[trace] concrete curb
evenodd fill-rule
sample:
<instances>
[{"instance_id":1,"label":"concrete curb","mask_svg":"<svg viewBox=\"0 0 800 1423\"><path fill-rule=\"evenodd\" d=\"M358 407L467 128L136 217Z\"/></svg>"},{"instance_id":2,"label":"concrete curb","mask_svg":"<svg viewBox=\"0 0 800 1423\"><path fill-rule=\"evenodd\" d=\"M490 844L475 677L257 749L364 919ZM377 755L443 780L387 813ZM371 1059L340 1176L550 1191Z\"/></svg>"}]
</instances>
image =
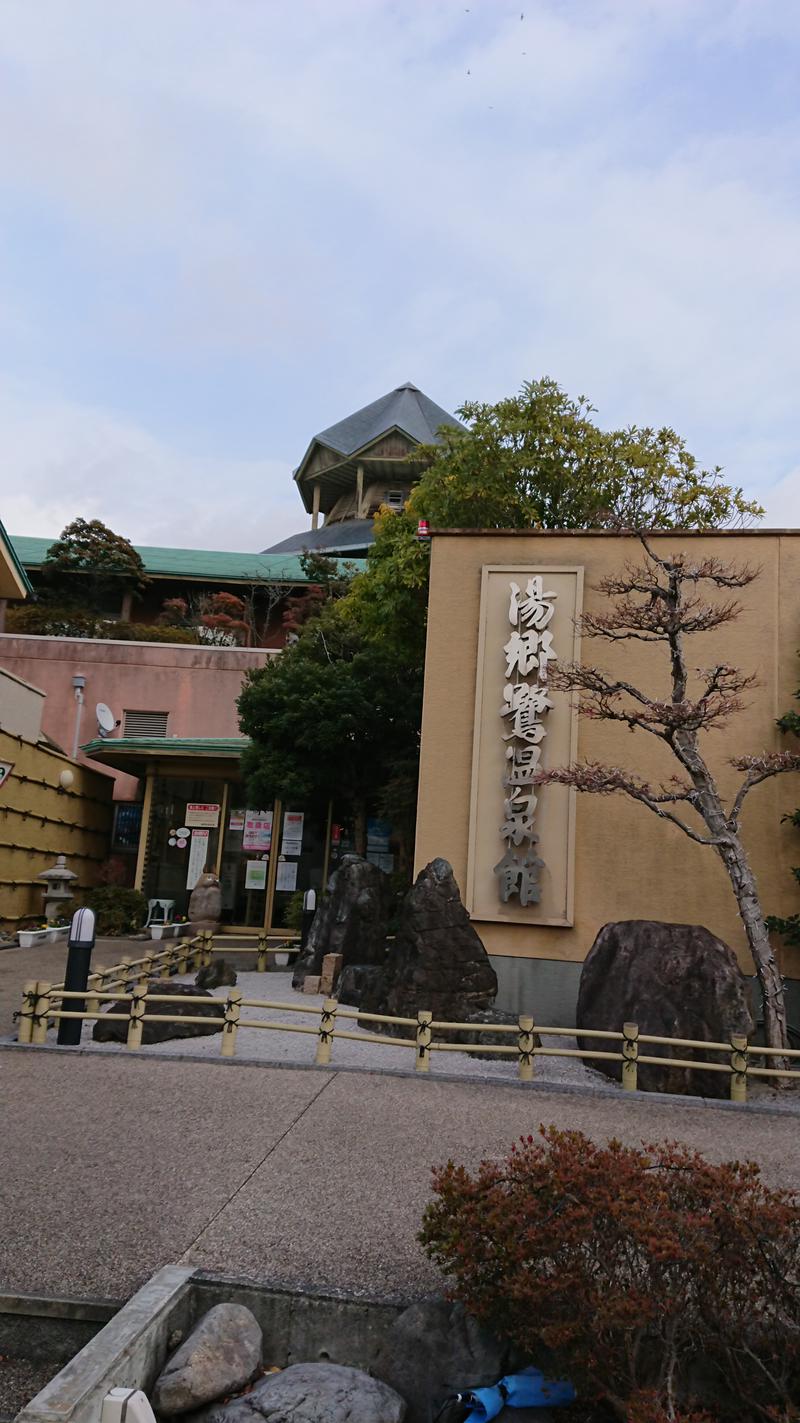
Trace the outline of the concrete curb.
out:
<instances>
[{"instance_id":1,"label":"concrete curb","mask_svg":"<svg viewBox=\"0 0 800 1423\"><path fill-rule=\"evenodd\" d=\"M622 1106L629 1106L645 1099L649 1102L692 1109L703 1108L718 1111L771 1116L800 1116L800 1099L792 1103L735 1102L689 1095L648 1092L625 1093L621 1088L585 1085L535 1079L531 1082L471 1075L467 1077L451 1073L436 1071L424 1076L411 1070L332 1064L325 1066L309 1063L214 1057L189 1053L165 1053L151 1047L125 1055L116 1048L108 1048L101 1045L68 1047L55 1044L37 1045L20 1043L10 1038L0 1038L0 1050L90 1057L105 1055L130 1062L159 1060L164 1062L203 1063L219 1068L313 1072L330 1075L383 1076L421 1082L444 1083L495 1090L501 1088L536 1094L576 1096L585 1099L612 1099Z\"/></svg>"}]
</instances>

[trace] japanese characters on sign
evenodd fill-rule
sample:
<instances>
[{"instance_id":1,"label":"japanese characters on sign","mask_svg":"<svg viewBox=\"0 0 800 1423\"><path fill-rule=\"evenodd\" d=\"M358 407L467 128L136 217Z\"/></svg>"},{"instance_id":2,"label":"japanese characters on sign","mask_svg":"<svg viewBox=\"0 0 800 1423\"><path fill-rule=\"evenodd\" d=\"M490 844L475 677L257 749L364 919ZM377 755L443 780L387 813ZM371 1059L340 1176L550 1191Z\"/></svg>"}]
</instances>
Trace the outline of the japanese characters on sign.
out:
<instances>
[{"instance_id":1,"label":"japanese characters on sign","mask_svg":"<svg viewBox=\"0 0 800 1423\"><path fill-rule=\"evenodd\" d=\"M548 664L556 658L552 634L547 628L555 612L555 591L545 591L543 575L536 575L528 579L523 593L516 581L511 581L507 620L513 630L503 648L506 680L499 712L504 724L505 764L503 779L503 803L504 819L499 831L506 852L494 868L500 899L504 903L517 896L521 906L540 903L541 895L539 875L545 863L537 853L539 838L534 825L537 800L535 781L547 732L547 716L553 704L548 694Z\"/></svg>"}]
</instances>

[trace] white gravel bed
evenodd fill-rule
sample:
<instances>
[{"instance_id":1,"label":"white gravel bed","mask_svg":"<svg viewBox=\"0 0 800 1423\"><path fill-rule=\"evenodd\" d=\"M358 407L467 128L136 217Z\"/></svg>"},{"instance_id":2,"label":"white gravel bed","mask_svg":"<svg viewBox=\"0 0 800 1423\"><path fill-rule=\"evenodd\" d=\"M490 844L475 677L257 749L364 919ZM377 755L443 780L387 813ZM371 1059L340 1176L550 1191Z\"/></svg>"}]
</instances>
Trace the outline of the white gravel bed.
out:
<instances>
[{"instance_id":1,"label":"white gravel bed","mask_svg":"<svg viewBox=\"0 0 800 1423\"><path fill-rule=\"evenodd\" d=\"M241 1019L301 1024L316 1029L324 996L300 994L291 988L291 973L241 972L237 982L244 999L270 1001L288 1005L312 1007L316 1012L290 1014L284 1009L242 1008ZM313 1034L239 1027L236 1042L236 1058L272 1063L307 1064L314 1063L317 1041ZM331 1066L412 1070L414 1066L414 1048L342 1039L336 1034L333 1039ZM432 1051L430 1075L443 1072L471 1078L515 1080L518 1076L516 1059L504 1061L471 1057L465 1053ZM576 1059L536 1055L533 1071L537 1080L584 1085L613 1085L609 1079ZM221 1032L201 1037L175 1039L140 1049L145 1052L213 1058L221 1056ZM85 1023L82 1034L82 1045L127 1051L122 1044L92 1044L92 1023ZM566 1048L577 1046L574 1037L542 1037L543 1046ZM366 1038L368 1029L360 1029L354 1019L337 1018L337 1027ZM225 1001L229 989L222 987L212 991L214 997ZM174 978L175 983L193 983L193 974Z\"/></svg>"}]
</instances>

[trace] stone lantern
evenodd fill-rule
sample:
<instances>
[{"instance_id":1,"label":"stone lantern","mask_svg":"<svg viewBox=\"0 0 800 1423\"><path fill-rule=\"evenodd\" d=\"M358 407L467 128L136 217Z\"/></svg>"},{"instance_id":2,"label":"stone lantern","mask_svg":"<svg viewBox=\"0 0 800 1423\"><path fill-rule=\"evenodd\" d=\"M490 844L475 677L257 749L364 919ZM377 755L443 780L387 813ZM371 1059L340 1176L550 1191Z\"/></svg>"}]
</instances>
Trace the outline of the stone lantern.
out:
<instances>
[{"instance_id":1,"label":"stone lantern","mask_svg":"<svg viewBox=\"0 0 800 1423\"><path fill-rule=\"evenodd\" d=\"M77 879L77 875L66 867L65 855L59 855L54 866L36 876L47 882L44 894L44 915L48 924L54 924L62 914L65 904L72 899L71 882Z\"/></svg>"}]
</instances>

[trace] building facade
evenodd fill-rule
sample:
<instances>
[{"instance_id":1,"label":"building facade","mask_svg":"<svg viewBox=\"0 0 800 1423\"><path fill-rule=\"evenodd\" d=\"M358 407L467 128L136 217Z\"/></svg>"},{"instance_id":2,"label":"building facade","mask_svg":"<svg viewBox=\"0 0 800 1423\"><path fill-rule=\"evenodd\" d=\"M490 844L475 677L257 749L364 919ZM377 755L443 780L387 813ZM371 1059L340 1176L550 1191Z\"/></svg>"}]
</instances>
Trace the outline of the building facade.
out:
<instances>
[{"instance_id":1,"label":"building facade","mask_svg":"<svg viewBox=\"0 0 800 1423\"><path fill-rule=\"evenodd\" d=\"M533 1012L539 1021L567 1022L574 1007L581 965L599 929L608 921L636 918L702 924L733 947L747 973L754 971L727 875L718 857L622 794L589 796L555 784L539 789L529 825L518 817L514 828L535 861L538 900L517 876L509 887L503 865L508 765L514 765L523 801L531 745L543 769L579 760L629 768L651 784L664 782L680 768L657 738L605 722L577 717L566 693L535 688L542 731L527 726L514 684L540 676L539 664L522 665L510 614L524 627L527 597L530 627L548 632L537 656L589 661L655 695L668 695L669 667L662 644L579 642L576 620L582 612L608 611L599 584L642 553L638 543L608 532L435 532L431 540L431 573L416 854L417 870L438 854L450 860L477 930L494 960L506 1004ZM738 595L742 614L724 627L687 639L692 664L726 663L757 674L758 687L724 730L708 733L703 743L722 790L731 795L743 776L730 765L731 756L786 749L775 720L791 708L797 687L800 638L800 532L656 534L652 545L663 553L679 550L760 568L759 577ZM797 862L797 830L781 821L798 802L797 776L783 775L754 788L745 803L742 826L766 913L788 913L797 905L791 866ZM781 947L783 974L800 979L800 955Z\"/></svg>"}]
</instances>

